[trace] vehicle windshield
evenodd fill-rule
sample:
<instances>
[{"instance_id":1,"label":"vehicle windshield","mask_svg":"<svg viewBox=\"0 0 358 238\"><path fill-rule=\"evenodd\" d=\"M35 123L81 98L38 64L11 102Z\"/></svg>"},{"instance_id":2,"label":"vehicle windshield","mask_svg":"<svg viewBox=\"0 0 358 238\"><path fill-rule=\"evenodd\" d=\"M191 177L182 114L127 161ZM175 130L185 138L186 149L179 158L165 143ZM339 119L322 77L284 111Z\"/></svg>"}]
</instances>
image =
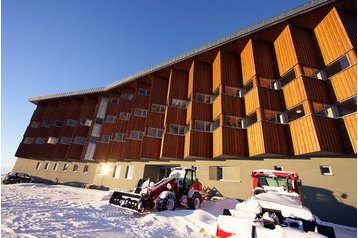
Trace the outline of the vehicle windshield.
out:
<instances>
[{"instance_id":1,"label":"vehicle windshield","mask_svg":"<svg viewBox=\"0 0 358 238\"><path fill-rule=\"evenodd\" d=\"M170 174L169 177L177 178L175 179L177 180L179 184L178 184L180 187L183 186L183 181L185 174L185 170L181 170L173 169Z\"/></svg>"},{"instance_id":2,"label":"vehicle windshield","mask_svg":"<svg viewBox=\"0 0 358 238\"><path fill-rule=\"evenodd\" d=\"M261 176L263 177L259 177L259 186L279 187L284 187L290 189L294 189L292 185L292 183L291 179L275 176Z\"/></svg>"}]
</instances>

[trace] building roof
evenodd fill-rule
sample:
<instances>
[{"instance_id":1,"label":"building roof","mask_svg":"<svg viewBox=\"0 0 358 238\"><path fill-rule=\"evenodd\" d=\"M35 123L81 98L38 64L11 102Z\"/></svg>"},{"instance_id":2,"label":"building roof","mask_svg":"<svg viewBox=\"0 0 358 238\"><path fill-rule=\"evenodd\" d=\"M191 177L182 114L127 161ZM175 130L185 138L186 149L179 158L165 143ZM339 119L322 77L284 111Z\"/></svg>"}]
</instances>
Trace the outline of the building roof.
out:
<instances>
[{"instance_id":1,"label":"building roof","mask_svg":"<svg viewBox=\"0 0 358 238\"><path fill-rule=\"evenodd\" d=\"M29 101L36 104L38 101L51 99L72 96L89 94L94 93L98 93L105 92L119 86L142 77L159 70L170 66L195 56L213 49L225 44L246 36L258 31L269 27L277 24L281 22L310 11L325 5L338 1L339 0L315 0L288 11L280 14L269 19L253 25L238 32L229 35L207 44L193 50L187 52L177 57L168 60L132 75L124 78L108 85L102 87L66 92L46 95L42 96L38 96L30 97Z\"/></svg>"}]
</instances>

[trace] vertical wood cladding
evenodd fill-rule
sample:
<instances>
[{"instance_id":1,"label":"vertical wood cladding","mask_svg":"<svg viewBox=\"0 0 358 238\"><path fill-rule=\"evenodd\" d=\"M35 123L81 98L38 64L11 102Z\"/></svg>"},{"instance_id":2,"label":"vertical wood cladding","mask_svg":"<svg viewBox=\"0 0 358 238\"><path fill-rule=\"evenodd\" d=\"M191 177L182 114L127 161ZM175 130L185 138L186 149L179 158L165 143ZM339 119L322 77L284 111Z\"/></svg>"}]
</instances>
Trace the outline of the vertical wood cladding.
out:
<instances>
[{"instance_id":1,"label":"vertical wood cladding","mask_svg":"<svg viewBox=\"0 0 358 238\"><path fill-rule=\"evenodd\" d=\"M342 101L353 96L357 94L357 70L356 66L353 66L337 74L330 78L329 82L332 92L333 98L337 101Z\"/></svg>"},{"instance_id":2,"label":"vertical wood cladding","mask_svg":"<svg viewBox=\"0 0 358 238\"><path fill-rule=\"evenodd\" d=\"M203 132L192 130L190 130L185 136L185 140L184 157L194 157L211 158L212 156L212 135L211 133Z\"/></svg>"},{"instance_id":3,"label":"vertical wood cladding","mask_svg":"<svg viewBox=\"0 0 358 238\"><path fill-rule=\"evenodd\" d=\"M315 35L325 64L327 65L347 52L354 47L353 46L344 27L336 9L337 8L333 8L324 18L318 25L314 30Z\"/></svg>"},{"instance_id":4,"label":"vertical wood cladding","mask_svg":"<svg viewBox=\"0 0 358 238\"><path fill-rule=\"evenodd\" d=\"M339 12L338 12L346 31L354 48L356 49L357 47L357 18L355 13L355 15L351 12L350 12L343 10L339 10Z\"/></svg>"},{"instance_id":5,"label":"vertical wood cladding","mask_svg":"<svg viewBox=\"0 0 358 238\"><path fill-rule=\"evenodd\" d=\"M188 85L188 73L186 72L172 69L170 75L169 81L169 85L168 100L175 99L180 99L185 100L187 99Z\"/></svg>"},{"instance_id":6,"label":"vertical wood cladding","mask_svg":"<svg viewBox=\"0 0 358 238\"><path fill-rule=\"evenodd\" d=\"M169 80L155 76L154 76L152 80L152 85L150 91L151 89L150 102L152 103L164 105L166 105L167 99L168 86Z\"/></svg>"},{"instance_id":7,"label":"vertical wood cladding","mask_svg":"<svg viewBox=\"0 0 358 238\"><path fill-rule=\"evenodd\" d=\"M253 41L254 49L255 63L256 73L259 75L270 78L276 78L278 77L277 68L277 63L273 44L269 42L257 41Z\"/></svg>"},{"instance_id":8,"label":"vertical wood cladding","mask_svg":"<svg viewBox=\"0 0 358 238\"><path fill-rule=\"evenodd\" d=\"M275 41L274 44L275 51L278 65L279 73L281 76L284 74L295 65L299 62L298 61L293 41L291 33L291 29L290 25L287 25Z\"/></svg>"},{"instance_id":9,"label":"vertical wood cladding","mask_svg":"<svg viewBox=\"0 0 358 238\"><path fill-rule=\"evenodd\" d=\"M212 69L210 65L196 61L193 61L193 62L189 71L188 86L188 95L186 96L190 96L192 92L199 92L205 94L211 94L212 92Z\"/></svg>"},{"instance_id":10,"label":"vertical wood cladding","mask_svg":"<svg viewBox=\"0 0 358 238\"><path fill-rule=\"evenodd\" d=\"M244 157L248 156L247 139L247 131L243 129L234 128L222 126L218 128L213 132L213 157L217 157L234 156Z\"/></svg>"},{"instance_id":11,"label":"vertical wood cladding","mask_svg":"<svg viewBox=\"0 0 358 238\"><path fill-rule=\"evenodd\" d=\"M256 73L254 56L253 49L253 41L250 39L247 43L240 55L241 59L241 63L242 75L243 85L247 85L245 84L250 81L250 80Z\"/></svg>"},{"instance_id":12,"label":"vertical wood cladding","mask_svg":"<svg viewBox=\"0 0 358 238\"><path fill-rule=\"evenodd\" d=\"M183 158L184 152L184 147L185 137L183 136L179 136L166 133L165 133L163 137L163 140L161 148L161 157L174 158Z\"/></svg>"},{"instance_id":13,"label":"vertical wood cladding","mask_svg":"<svg viewBox=\"0 0 358 238\"><path fill-rule=\"evenodd\" d=\"M291 30L293 41L296 51L298 62L304 65L306 65L317 68L321 68L322 66L321 60L320 53L316 46L315 45L315 41L313 33L314 32L309 30L296 27L291 27Z\"/></svg>"},{"instance_id":14,"label":"vertical wood cladding","mask_svg":"<svg viewBox=\"0 0 358 238\"><path fill-rule=\"evenodd\" d=\"M261 121L263 122L258 122L254 124L247 129L248 144L249 152L249 156L256 156L266 154L271 154L288 155L288 145L286 135L286 126L284 125L277 124Z\"/></svg>"},{"instance_id":15,"label":"vertical wood cladding","mask_svg":"<svg viewBox=\"0 0 358 238\"><path fill-rule=\"evenodd\" d=\"M213 63L213 69L212 67L213 75L213 82L212 91L216 90L219 85L222 84L228 86L234 87L238 87L242 86L241 71L241 67L240 58L236 55L221 51L219 51Z\"/></svg>"},{"instance_id":16,"label":"vertical wood cladding","mask_svg":"<svg viewBox=\"0 0 358 238\"><path fill-rule=\"evenodd\" d=\"M141 157L144 158L155 159L159 159L160 157L161 142L161 138L156 138L145 136L143 138L142 144Z\"/></svg>"},{"instance_id":17,"label":"vertical wood cladding","mask_svg":"<svg viewBox=\"0 0 358 238\"><path fill-rule=\"evenodd\" d=\"M345 127L349 137L351 146L352 146L354 153L357 153L357 113L355 113L344 117L343 120Z\"/></svg>"}]
</instances>

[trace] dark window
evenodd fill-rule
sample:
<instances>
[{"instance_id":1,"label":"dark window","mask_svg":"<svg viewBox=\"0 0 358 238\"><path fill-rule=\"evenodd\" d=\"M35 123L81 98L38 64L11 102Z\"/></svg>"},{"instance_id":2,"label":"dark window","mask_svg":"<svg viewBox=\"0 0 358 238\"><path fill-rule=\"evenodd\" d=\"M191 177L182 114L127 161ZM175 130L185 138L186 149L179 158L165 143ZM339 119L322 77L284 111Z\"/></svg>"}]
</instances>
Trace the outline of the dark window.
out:
<instances>
[{"instance_id":1,"label":"dark window","mask_svg":"<svg viewBox=\"0 0 358 238\"><path fill-rule=\"evenodd\" d=\"M222 180L223 178L223 168L221 167L217 167L217 180Z\"/></svg>"},{"instance_id":2,"label":"dark window","mask_svg":"<svg viewBox=\"0 0 358 238\"><path fill-rule=\"evenodd\" d=\"M68 164L64 164L63 169L63 170L65 173L68 169L69 164L68 166Z\"/></svg>"},{"instance_id":3,"label":"dark window","mask_svg":"<svg viewBox=\"0 0 358 238\"><path fill-rule=\"evenodd\" d=\"M303 107L303 105L300 105L288 111L287 112L287 118L288 122L290 122L300 118L304 116L305 115Z\"/></svg>"},{"instance_id":4,"label":"dark window","mask_svg":"<svg viewBox=\"0 0 358 238\"><path fill-rule=\"evenodd\" d=\"M296 78L295 72L294 69L291 69L290 71L283 76L282 76L280 80L281 84L281 87L283 87L290 82Z\"/></svg>"},{"instance_id":5,"label":"dark window","mask_svg":"<svg viewBox=\"0 0 358 238\"><path fill-rule=\"evenodd\" d=\"M244 95L248 92L253 88L253 82L251 79L243 88L243 93Z\"/></svg>"},{"instance_id":6,"label":"dark window","mask_svg":"<svg viewBox=\"0 0 358 238\"><path fill-rule=\"evenodd\" d=\"M98 124L102 124L103 122L103 118L96 117L98 118L95 119L95 123Z\"/></svg>"},{"instance_id":7,"label":"dark window","mask_svg":"<svg viewBox=\"0 0 358 238\"><path fill-rule=\"evenodd\" d=\"M89 168L89 166L88 165L84 165L84 167L83 172L86 173L88 172Z\"/></svg>"},{"instance_id":8,"label":"dark window","mask_svg":"<svg viewBox=\"0 0 358 238\"><path fill-rule=\"evenodd\" d=\"M78 165L76 163L73 168L73 172L77 172L78 170Z\"/></svg>"},{"instance_id":9,"label":"dark window","mask_svg":"<svg viewBox=\"0 0 358 238\"><path fill-rule=\"evenodd\" d=\"M54 126L58 127L62 127L64 125L64 121L60 120L55 120L54 122Z\"/></svg>"},{"instance_id":10,"label":"dark window","mask_svg":"<svg viewBox=\"0 0 358 238\"><path fill-rule=\"evenodd\" d=\"M119 103L119 99L117 98L112 98L111 101L112 104L118 104Z\"/></svg>"},{"instance_id":11,"label":"dark window","mask_svg":"<svg viewBox=\"0 0 358 238\"><path fill-rule=\"evenodd\" d=\"M247 127L257 122L257 116L255 111L254 113L253 113L250 115L246 117L246 121L245 126Z\"/></svg>"},{"instance_id":12,"label":"dark window","mask_svg":"<svg viewBox=\"0 0 358 238\"><path fill-rule=\"evenodd\" d=\"M274 170L281 171L283 171L283 166L274 166Z\"/></svg>"},{"instance_id":13,"label":"dark window","mask_svg":"<svg viewBox=\"0 0 358 238\"><path fill-rule=\"evenodd\" d=\"M336 61L327 66L325 71L326 73L327 78L329 78L334 75L349 67L350 65L350 64L346 56L344 56L342 57Z\"/></svg>"},{"instance_id":14,"label":"dark window","mask_svg":"<svg viewBox=\"0 0 358 238\"><path fill-rule=\"evenodd\" d=\"M100 137L91 136L89 140L90 143L95 144L98 142L99 138Z\"/></svg>"},{"instance_id":15,"label":"dark window","mask_svg":"<svg viewBox=\"0 0 358 238\"><path fill-rule=\"evenodd\" d=\"M44 170L47 170L49 166L49 163L46 163L44 167Z\"/></svg>"},{"instance_id":16,"label":"dark window","mask_svg":"<svg viewBox=\"0 0 358 238\"><path fill-rule=\"evenodd\" d=\"M42 162L38 162L36 166L37 171L39 168L40 170L41 163Z\"/></svg>"},{"instance_id":17,"label":"dark window","mask_svg":"<svg viewBox=\"0 0 358 238\"><path fill-rule=\"evenodd\" d=\"M354 97L340 103L336 105L337 111L338 109L339 116L341 116L341 117L352 113L357 111L357 108L356 97Z\"/></svg>"},{"instance_id":18,"label":"dark window","mask_svg":"<svg viewBox=\"0 0 358 238\"><path fill-rule=\"evenodd\" d=\"M332 170L330 166L320 166L320 169L321 175L333 175Z\"/></svg>"}]
</instances>

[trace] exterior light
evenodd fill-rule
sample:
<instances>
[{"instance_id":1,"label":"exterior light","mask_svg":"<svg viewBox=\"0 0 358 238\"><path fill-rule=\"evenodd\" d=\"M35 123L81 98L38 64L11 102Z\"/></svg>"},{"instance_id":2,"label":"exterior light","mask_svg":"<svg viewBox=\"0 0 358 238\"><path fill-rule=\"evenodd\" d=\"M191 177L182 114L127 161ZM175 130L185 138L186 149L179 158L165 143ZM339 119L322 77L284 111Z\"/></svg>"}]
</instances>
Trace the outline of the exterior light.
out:
<instances>
[{"instance_id":1,"label":"exterior light","mask_svg":"<svg viewBox=\"0 0 358 238\"><path fill-rule=\"evenodd\" d=\"M298 114L302 113L302 110L301 109L297 109L296 112Z\"/></svg>"},{"instance_id":2,"label":"exterior light","mask_svg":"<svg viewBox=\"0 0 358 238\"><path fill-rule=\"evenodd\" d=\"M101 166L99 171L101 175L105 175L109 173L110 169L110 166L106 164L105 164Z\"/></svg>"}]
</instances>

